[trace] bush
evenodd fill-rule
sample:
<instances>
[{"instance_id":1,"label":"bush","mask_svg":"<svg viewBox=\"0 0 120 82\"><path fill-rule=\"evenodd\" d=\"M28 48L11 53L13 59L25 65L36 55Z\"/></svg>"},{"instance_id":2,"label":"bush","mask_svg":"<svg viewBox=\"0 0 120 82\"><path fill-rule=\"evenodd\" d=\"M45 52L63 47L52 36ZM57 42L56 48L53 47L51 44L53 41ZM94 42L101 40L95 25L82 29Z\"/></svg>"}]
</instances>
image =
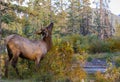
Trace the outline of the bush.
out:
<instances>
[{"instance_id":1,"label":"bush","mask_svg":"<svg viewBox=\"0 0 120 82\"><path fill-rule=\"evenodd\" d=\"M120 40L118 37L117 39L113 38L108 38L110 39L103 40L97 39L91 42L91 43L88 50L89 50L90 53L96 53L109 52L119 52L120 50Z\"/></svg>"},{"instance_id":2,"label":"bush","mask_svg":"<svg viewBox=\"0 0 120 82\"><path fill-rule=\"evenodd\" d=\"M102 75L100 72L96 72L95 77L95 82L114 82L112 81L111 80L106 78L103 73Z\"/></svg>"},{"instance_id":3,"label":"bush","mask_svg":"<svg viewBox=\"0 0 120 82\"><path fill-rule=\"evenodd\" d=\"M120 67L120 58L118 57L115 61L115 65L118 67Z\"/></svg>"},{"instance_id":4,"label":"bush","mask_svg":"<svg viewBox=\"0 0 120 82\"><path fill-rule=\"evenodd\" d=\"M111 52L119 52L120 50L120 38L112 38L107 40L110 44L110 48Z\"/></svg>"},{"instance_id":5,"label":"bush","mask_svg":"<svg viewBox=\"0 0 120 82\"><path fill-rule=\"evenodd\" d=\"M89 52L95 53L106 52L110 52L109 46L110 46L108 42L100 40L95 40L93 43L92 41L89 48Z\"/></svg>"},{"instance_id":6,"label":"bush","mask_svg":"<svg viewBox=\"0 0 120 82\"><path fill-rule=\"evenodd\" d=\"M74 51L74 53L76 53L83 54L88 51L89 45L89 41L88 36L82 36L78 34L74 34L76 35L67 36L62 39L71 43L69 44L71 44Z\"/></svg>"},{"instance_id":7,"label":"bush","mask_svg":"<svg viewBox=\"0 0 120 82\"><path fill-rule=\"evenodd\" d=\"M87 62L90 62L94 59L92 57L88 57L87 60Z\"/></svg>"}]
</instances>

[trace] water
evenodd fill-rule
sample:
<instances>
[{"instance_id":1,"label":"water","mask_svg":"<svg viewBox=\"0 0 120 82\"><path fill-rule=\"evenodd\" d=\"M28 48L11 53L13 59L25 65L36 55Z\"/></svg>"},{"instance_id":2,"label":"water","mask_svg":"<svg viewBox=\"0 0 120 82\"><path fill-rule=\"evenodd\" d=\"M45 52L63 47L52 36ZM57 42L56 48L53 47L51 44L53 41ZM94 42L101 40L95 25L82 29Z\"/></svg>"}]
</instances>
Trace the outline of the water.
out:
<instances>
[{"instance_id":1,"label":"water","mask_svg":"<svg viewBox=\"0 0 120 82\"><path fill-rule=\"evenodd\" d=\"M100 73L105 73L107 70L107 68L103 67L85 67L84 70L88 73L94 73L98 71L102 72Z\"/></svg>"}]
</instances>

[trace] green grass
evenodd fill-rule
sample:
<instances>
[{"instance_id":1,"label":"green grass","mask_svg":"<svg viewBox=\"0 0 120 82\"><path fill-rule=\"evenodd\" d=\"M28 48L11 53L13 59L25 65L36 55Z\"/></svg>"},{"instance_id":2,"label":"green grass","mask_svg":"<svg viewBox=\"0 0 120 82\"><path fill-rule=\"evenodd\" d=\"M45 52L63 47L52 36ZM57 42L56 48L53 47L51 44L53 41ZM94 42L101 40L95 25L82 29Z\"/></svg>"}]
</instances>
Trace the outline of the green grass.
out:
<instances>
[{"instance_id":1,"label":"green grass","mask_svg":"<svg viewBox=\"0 0 120 82\"><path fill-rule=\"evenodd\" d=\"M99 53L93 54L89 54L89 57L96 58L107 59L105 58L112 57L113 58L120 57L120 52L109 53L105 52L107 53Z\"/></svg>"},{"instance_id":2,"label":"green grass","mask_svg":"<svg viewBox=\"0 0 120 82\"><path fill-rule=\"evenodd\" d=\"M0 80L0 82L34 82L36 81L28 80Z\"/></svg>"}]
</instances>

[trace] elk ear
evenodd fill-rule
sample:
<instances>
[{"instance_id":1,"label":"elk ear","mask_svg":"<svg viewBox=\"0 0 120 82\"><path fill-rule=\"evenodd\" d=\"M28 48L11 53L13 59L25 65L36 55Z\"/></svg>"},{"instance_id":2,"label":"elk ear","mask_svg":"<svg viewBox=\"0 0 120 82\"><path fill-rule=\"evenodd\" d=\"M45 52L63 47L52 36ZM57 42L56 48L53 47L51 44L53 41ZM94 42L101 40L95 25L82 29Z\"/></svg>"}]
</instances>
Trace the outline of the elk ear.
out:
<instances>
[{"instance_id":1,"label":"elk ear","mask_svg":"<svg viewBox=\"0 0 120 82\"><path fill-rule=\"evenodd\" d=\"M53 25L53 21L51 24L50 22L50 25L46 28L51 31L53 27L54 23Z\"/></svg>"},{"instance_id":2,"label":"elk ear","mask_svg":"<svg viewBox=\"0 0 120 82\"><path fill-rule=\"evenodd\" d=\"M40 35L42 32L43 31L39 30L34 33Z\"/></svg>"},{"instance_id":3,"label":"elk ear","mask_svg":"<svg viewBox=\"0 0 120 82\"><path fill-rule=\"evenodd\" d=\"M39 29L34 33L40 35L42 32L43 28L41 26L40 29Z\"/></svg>"},{"instance_id":4,"label":"elk ear","mask_svg":"<svg viewBox=\"0 0 120 82\"><path fill-rule=\"evenodd\" d=\"M39 31L35 32L35 34L40 35L41 33L42 32Z\"/></svg>"}]
</instances>

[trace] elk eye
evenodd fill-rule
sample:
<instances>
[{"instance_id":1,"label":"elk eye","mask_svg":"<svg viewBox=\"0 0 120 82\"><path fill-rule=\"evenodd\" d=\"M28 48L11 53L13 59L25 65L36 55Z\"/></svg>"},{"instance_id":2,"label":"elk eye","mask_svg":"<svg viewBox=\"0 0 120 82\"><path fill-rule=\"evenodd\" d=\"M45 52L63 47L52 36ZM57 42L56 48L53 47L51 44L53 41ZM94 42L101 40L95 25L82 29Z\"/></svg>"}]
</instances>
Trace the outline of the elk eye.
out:
<instances>
[{"instance_id":1,"label":"elk eye","mask_svg":"<svg viewBox=\"0 0 120 82\"><path fill-rule=\"evenodd\" d=\"M45 33L47 33L47 30L44 30Z\"/></svg>"}]
</instances>

